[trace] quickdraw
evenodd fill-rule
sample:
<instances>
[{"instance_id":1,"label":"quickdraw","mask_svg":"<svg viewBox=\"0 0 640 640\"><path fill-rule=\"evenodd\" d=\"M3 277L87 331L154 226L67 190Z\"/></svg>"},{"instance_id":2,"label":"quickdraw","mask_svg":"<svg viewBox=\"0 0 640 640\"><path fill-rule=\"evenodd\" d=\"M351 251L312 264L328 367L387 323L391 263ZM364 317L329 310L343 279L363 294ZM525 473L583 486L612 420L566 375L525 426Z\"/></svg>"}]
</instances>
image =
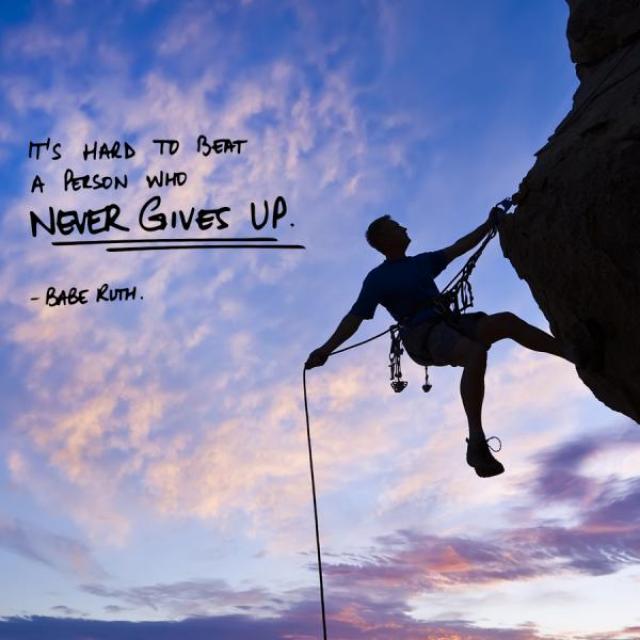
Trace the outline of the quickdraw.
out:
<instances>
[{"instance_id":1,"label":"quickdraw","mask_svg":"<svg viewBox=\"0 0 640 640\"><path fill-rule=\"evenodd\" d=\"M390 362L389 366L390 370L391 388L397 393L403 391L409 382L402 380L401 363L401 356L403 352L400 334L400 329L399 325L393 325L389 331L391 339L391 343L389 357Z\"/></svg>"}]
</instances>

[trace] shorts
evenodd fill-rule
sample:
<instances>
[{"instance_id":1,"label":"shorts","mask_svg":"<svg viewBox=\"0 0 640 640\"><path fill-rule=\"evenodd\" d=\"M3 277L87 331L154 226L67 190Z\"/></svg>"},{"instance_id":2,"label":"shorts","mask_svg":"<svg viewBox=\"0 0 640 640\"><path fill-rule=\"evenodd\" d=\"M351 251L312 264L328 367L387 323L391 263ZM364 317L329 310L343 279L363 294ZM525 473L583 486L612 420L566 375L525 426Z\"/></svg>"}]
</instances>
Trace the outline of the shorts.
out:
<instances>
[{"instance_id":1,"label":"shorts","mask_svg":"<svg viewBox=\"0 0 640 640\"><path fill-rule=\"evenodd\" d=\"M451 354L457 343L462 336L475 340L477 323L488 314L481 312L475 312L450 317L447 322L439 318L429 320L415 327L405 329L402 341L406 351L414 361L423 366L433 365L438 366L451 365Z\"/></svg>"}]
</instances>

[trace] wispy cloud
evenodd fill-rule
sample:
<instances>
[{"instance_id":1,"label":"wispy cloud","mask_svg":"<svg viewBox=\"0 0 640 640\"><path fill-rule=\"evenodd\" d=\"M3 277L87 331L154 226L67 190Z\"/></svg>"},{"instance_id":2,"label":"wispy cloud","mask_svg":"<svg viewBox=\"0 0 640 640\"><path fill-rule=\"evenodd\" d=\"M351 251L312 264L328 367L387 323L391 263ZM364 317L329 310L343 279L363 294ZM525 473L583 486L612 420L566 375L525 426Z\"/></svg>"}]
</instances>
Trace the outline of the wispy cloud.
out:
<instances>
[{"instance_id":1,"label":"wispy cloud","mask_svg":"<svg viewBox=\"0 0 640 640\"><path fill-rule=\"evenodd\" d=\"M178 583L149 585L125 589L111 588L98 584L87 584L82 587L83 591L96 596L118 601L130 607L163 611L163 615L176 617L235 614L242 613L249 615L273 615L282 608L282 600L269 594L268 590L261 588L252 588L241 590L231 588L222 580L192 580Z\"/></svg>"},{"instance_id":2,"label":"wispy cloud","mask_svg":"<svg viewBox=\"0 0 640 640\"><path fill-rule=\"evenodd\" d=\"M76 576L82 579L103 578L107 575L95 559L90 549L83 543L69 537L53 533L42 528L11 518L0 516L0 546L7 551L17 554L31 561L43 564L52 569Z\"/></svg>"},{"instance_id":3,"label":"wispy cloud","mask_svg":"<svg viewBox=\"0 0 640 640\"><path fill-rule=\"evenodd\" d=\"M554 502L574 501L575 510L565 522L546 522L538 520L532 527L514 527L478 537L463 536L429 535L407 530L379 538L376 545L366 554L341 563L326 563L326 570L334 587L353 593L354 589L383 598L394 592L399 600L405 600L418 593L493 583L525 580L552 575L579 574L594 576L610 574L640 564L640 536L634 523L640 513L640 481L615 478L599 479L579 475L578 468L592 455L606 447L640 447L640 442L634 428L605 443L600 435L569 442L540 456L545 461L540 474L541 482L531 487L524 501L533 512ZM558 467L562 468L562 482L557 481Z\"/></svg>"}]
</instances>

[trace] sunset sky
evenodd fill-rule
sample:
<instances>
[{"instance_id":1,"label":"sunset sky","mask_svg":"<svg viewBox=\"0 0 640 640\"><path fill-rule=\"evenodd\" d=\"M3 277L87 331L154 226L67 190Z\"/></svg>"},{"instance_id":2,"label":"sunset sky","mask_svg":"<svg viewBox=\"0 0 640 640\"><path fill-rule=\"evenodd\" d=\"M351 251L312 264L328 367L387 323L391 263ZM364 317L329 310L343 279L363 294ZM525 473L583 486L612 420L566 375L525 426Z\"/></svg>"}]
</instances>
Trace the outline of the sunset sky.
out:
<instances>
[{"instance_id":1,"label":"sunset sky","mask_svg":"<svg viewBox=\"0 0 640 640\"><path fill-rule=\"evenodd\" d=\"M324 342L355 300L365 274L382 260L363 240L369 221L387 212L409 229L411 253L440 249L483 223L492 205L513 192L570 106L577 83L565 36L568 7L561 0L365 0L313 2L309 0L104 0L28 0L0 3L0 141L2 251L0 258L2 396L0 415L0 639L320 639L319 595L302 392L302 366L310 351ZM485 431L502 439L503 476L480 480L464 462L466 423L458 392L460 369L431 368L432 392L422 393L423 371L404 357L403 370L410 386L400 395L389 389L388 338L335 357L307 374L331 640L631 640L640 638L640 429L596 400L567 362L505 341L491 348L486 381ZM477 309L488 313L508 310L547 330L548 323L494 239L472 276ZM270 237L305 249L105 251L125 244L51 245L58 240ZM129 232L31 236L30 211L48 220L48 208L83 211L117 203ZM137 213L152 195L161 195L163 211L227 207L226 229L143 231ZM66 168L77 174L128 175L127 189L63 191ZM277 228L252 229L249 204L279 197L286 199L287 212ZM83 161L83 143L126 141L136 150L133 158ZM89 289L89 303L49 308L43 301L48 287ZM248 140L240 153L198 155L195 141L200 136ZM143 176L163 170L187 172L185 186L149 189ZM112 288L136 288L136 300L95 302L95 290L105 282ZM381 307L353 340L383 331L392 320ZM49 139L62 154L28 158L29 142ZM176 156L159 155L153 138L179 139ZM461 258L437 279L442 287L464 263ZM46 186L30 193L36 173Z\"/></svg>"}]
</instances>

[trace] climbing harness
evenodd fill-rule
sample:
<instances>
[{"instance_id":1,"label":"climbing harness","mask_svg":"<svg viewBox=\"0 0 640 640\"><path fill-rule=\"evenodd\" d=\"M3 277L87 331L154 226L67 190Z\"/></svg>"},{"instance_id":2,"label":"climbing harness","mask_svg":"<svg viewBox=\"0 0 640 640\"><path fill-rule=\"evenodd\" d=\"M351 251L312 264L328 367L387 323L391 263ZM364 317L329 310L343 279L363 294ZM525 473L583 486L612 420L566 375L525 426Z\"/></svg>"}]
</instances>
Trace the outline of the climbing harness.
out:
<instances>
[{"instance_id":1,"label":"climbing harness","mask_svg":"<svg viewBox=\"0 0 640 640\"><path fill-rule=\"evenodd\" d=\"M469 278L487 244L497 234L497 225L493 226L479 247L470 257L462 268L446 286L438 297L433 303L441 317L445 320L456 314L461 314L473 305L473 295ZM327 630L319 523L309 415L306 381L307 366L303 366L303 391L309 461L312 491L318 570L319 577L323 640L327 640ZM402 379L401 364L401 356L404 351L402 347L401 336L402 323L398 323L371 337L331 352L330 357L366 344L387 334L391 335L391 345L389 354L391 387L396 392L402 392L408 383ZM506 198L496 205L506 213L512 207L512 198ZM421 387L426 393L431 389L428 376L428 367L425 365L425 384Z\"/></svg>"}]
</instances>

